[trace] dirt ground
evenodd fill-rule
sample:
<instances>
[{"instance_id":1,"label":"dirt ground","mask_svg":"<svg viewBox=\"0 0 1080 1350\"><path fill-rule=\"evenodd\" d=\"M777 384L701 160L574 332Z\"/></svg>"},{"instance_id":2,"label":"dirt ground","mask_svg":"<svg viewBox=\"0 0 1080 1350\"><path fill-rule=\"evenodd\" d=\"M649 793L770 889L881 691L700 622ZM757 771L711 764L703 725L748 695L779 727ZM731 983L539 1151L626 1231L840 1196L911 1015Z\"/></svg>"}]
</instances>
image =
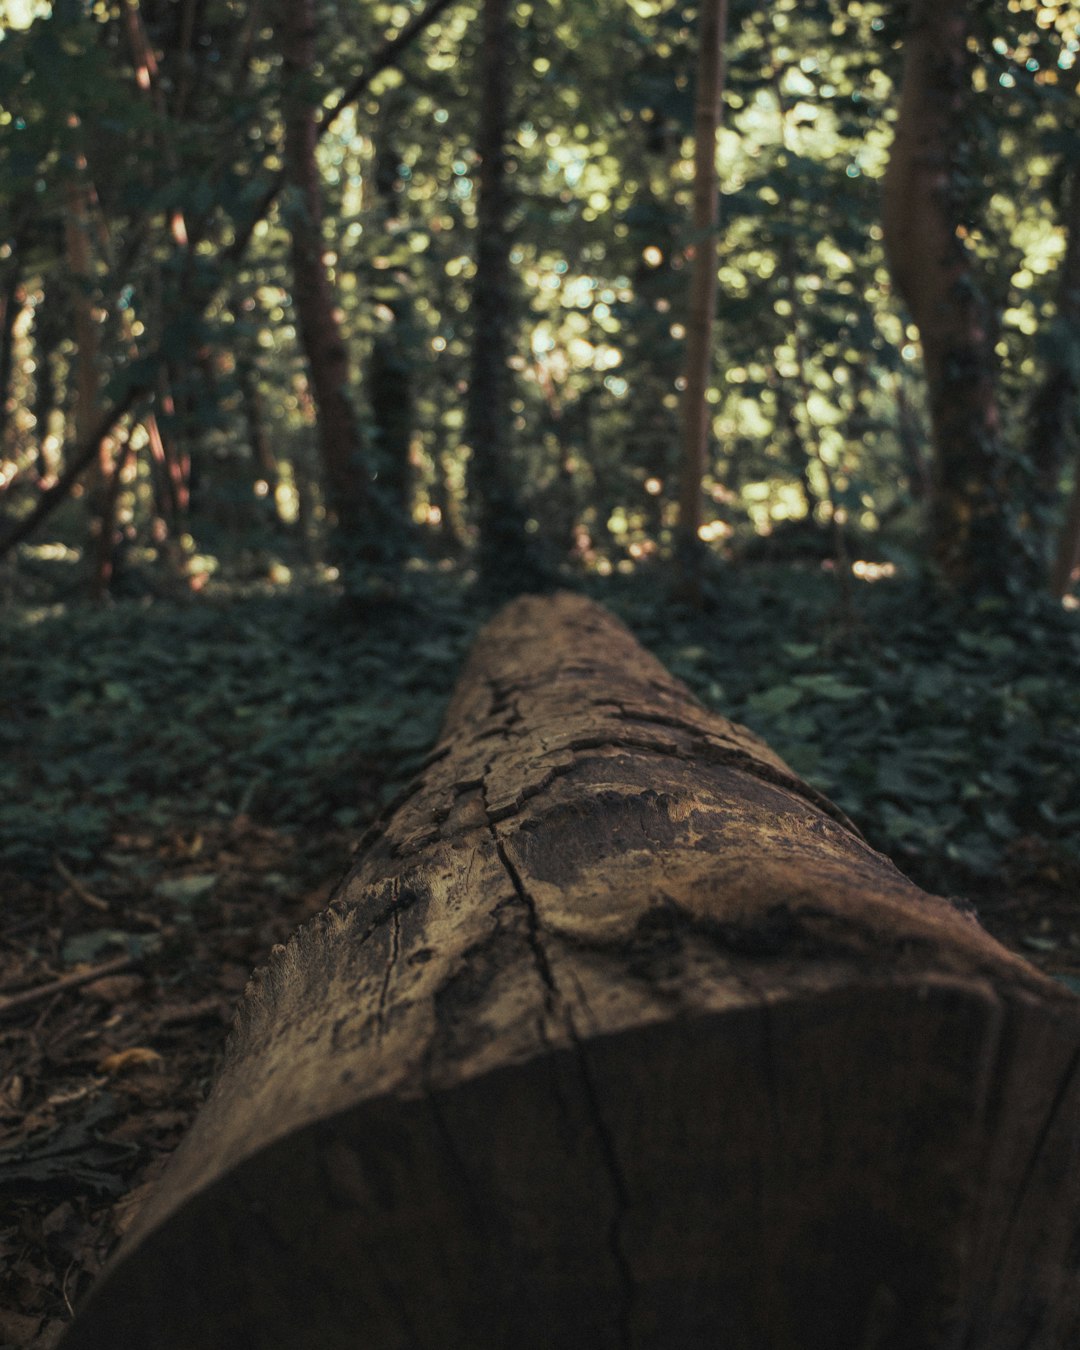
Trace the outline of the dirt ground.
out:
<instances>
[{"instance_id":1,"label":"dirt ground","mask_svg":"<svg viewBox=\"0 0 1080 1350\"><path fill-rule=\"evenodd\" d=\"M57 860L53 874L33 880L0 877L0 1350L50 1350L204 1099L238 999L250 973L272 947L323 905L350 858L350 837L342 832L289 835L240 817L196 832L117 835L107 857L107 872L95 871L92 882ZM1015 849L1007 874L973 891L985 925L1005 944L1080 990L1080 876L1063 871L1034 839Z\"/></svg>"}]
</instances>

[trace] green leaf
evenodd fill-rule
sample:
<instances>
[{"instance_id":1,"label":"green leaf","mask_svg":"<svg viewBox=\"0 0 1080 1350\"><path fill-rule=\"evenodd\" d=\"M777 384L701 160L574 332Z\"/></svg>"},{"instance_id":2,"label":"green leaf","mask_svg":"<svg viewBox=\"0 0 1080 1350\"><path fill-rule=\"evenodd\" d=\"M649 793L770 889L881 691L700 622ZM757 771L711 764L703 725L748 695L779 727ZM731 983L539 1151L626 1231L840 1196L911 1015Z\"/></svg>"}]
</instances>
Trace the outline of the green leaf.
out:
<instances>
[{"instance_id":1,"label":"green leaf","mask_svg":"<svg viewBox=\"0 0 1080 1350\"><path fill-rule=\"evenodd\" d=\"M791 684L777 686L759 693L752 694L746 704L752 712L768 716L773 716L786 711L799 703L803 697L803 690Z\"/></svg>"},{"instance_id":2,"label":"green leaf","mask_svg":"<svg viewBox=\"0 0 1080 1350\"><path fill-rule=\"evenodd\" d=\"M863 687L847 683L831 673L798 675L793 678L793 684L821 698L836 701L845 701L865 696L868 691Z\"/></svg>"},{"instance_id":3,"label":"green leaf","mask_svg":"<svg viewBox=\"0 0 1080 1350\"><path fill-rule=\"evenodd\" d=\"M184 907L191 907L209 896L218 880L218 873L192 874L187 876L162 880L154 888L155 893L166 900Z\"/></svg>"}]
</instances>

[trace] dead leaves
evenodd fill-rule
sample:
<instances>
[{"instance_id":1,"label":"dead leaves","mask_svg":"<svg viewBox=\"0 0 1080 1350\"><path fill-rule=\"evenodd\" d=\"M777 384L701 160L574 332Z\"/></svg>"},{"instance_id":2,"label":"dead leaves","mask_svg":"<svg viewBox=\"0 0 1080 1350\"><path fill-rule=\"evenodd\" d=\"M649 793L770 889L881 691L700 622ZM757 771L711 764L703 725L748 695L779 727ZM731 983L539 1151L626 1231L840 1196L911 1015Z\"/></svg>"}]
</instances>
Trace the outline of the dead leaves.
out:
<instances>
[{"instance_id":1,"label":"dead leaves","mask_svg":"<svg viewBox=\"0 0 1080 1350\"><path fill-rule=\"evenodd\" d=\"M201 1100L249 975L273 946L325 904L331 884L344 869L353 840L343 831L294 836L242 817L188 831L118 833L97 868L59 869L33 883L24 878L0 878L6 901L0 919L0 991L45 990L19 1006L0 1025L0 1306L12 1313L0 1326L0 1347L49 1350L111 1248L130 1224L164 1161L183 1135Z\"/></svg>"},{"instance_id":2,"label":"dead leaves","mask_svg":"<svg viewBox=\"0 0 1080 1350\"><path fill-rule=\"evenodd\" d=\"M132 1047L105 1056L99 1062L98 1069L104 1074L111 1077L120 1074L127 1073L133 1070L149 1068L159 1072L164 1066L164 1057L153 1049L146 1047Z\"/></svg>"}]
</instances>

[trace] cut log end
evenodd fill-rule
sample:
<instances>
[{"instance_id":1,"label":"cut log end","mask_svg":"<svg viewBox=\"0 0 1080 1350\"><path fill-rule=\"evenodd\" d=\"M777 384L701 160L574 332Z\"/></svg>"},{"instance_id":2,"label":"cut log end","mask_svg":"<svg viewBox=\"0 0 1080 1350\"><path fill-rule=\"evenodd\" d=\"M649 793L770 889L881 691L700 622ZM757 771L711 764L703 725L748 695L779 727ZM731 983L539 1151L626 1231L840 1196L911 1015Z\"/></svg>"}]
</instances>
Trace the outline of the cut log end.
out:
<instances>
[{"instance_id":1,"label":"cut log end","mask_svg":"<svg viewBox=\"0 0 1080 1350\"><path fill-rule=\"evenodd\" d=\"M136 1228L68 1333L65 1350L312 1347L581 1346L1014 1350L1072 1345L1079 1330L1080 1002L994 942L966 913L913 887L753 734L706 711L601 608L573 596L516 601L479 638L449 710L439 750L338 890L334 903L251 983L217 1087Z\"/></svg>"}]
</instances>

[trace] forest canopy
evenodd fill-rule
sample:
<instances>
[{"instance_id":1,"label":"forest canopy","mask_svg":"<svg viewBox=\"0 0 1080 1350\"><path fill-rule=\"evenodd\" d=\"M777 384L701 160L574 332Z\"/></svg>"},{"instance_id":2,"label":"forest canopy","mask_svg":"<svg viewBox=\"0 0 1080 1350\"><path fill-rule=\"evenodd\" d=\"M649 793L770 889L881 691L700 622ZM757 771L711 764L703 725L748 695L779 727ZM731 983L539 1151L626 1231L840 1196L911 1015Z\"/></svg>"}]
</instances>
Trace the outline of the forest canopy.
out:
<instances>
[{"instance_id":1,"label":"forest canopy","mask_svg":"<svg viewBox=\"0 0 1080 1350\"><path fill-rule=\"evenodd\" d=\"M953 586L1069 584L1078 527L1065 508L1075 475L1078 271L1075 239L1078 15L1070 4L731 3L722 37L726 75L716 155L720 224L704 244L692 223L698 8L649 0L278 5L179 0L4 5L0 60L0 269L3 538L25 569L61 551L99 594L155 563L195 584L232 559L282 578L300 561L328 564L355 589L381 585L410 558L496 557L499 576L542 564L611 573L670 556L677 528L690 262L698 246L716 246L716 301L704 395L708 439L695 534L710 558L817 553L864 579L932 563Z\"/></svg>"}]
</instances>

